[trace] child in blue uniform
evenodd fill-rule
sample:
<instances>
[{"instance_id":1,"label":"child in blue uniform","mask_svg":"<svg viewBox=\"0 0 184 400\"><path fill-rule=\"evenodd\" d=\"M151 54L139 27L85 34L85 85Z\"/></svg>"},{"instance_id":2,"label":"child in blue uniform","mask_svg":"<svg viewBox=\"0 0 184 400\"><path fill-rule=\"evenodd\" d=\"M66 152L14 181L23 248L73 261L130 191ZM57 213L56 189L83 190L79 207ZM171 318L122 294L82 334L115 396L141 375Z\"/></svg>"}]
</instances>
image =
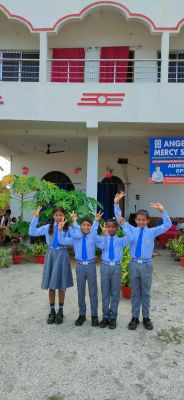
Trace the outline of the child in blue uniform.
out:
<instances>
[{"instance_id":1,"label":"child in blue uniform","mask_svg":"<svg viewBox=\"0 0 184 400\"><path fill-rule=\"evenodd\" d=\"M131 234L128 234L127 237L120 238L116 236L117 230L117 224L115 219L108 219L102 228L104 236L98 236L96 241L96 245L102 250L102 263L100 271L101 277L102 305L103 318L100 323L100 327L105 328L108 324L110 329L116 329L116 323L120 296L121 280L121 267L120 263L123 257L123 250L130 242L131 238Z\"/></svg>"},{"instance_id":2,"label":"child in blue uniform","mask_svg":"<svg viewBox=\"0 0 184 400\"><path fill-rule=\"evenodd\" d=\"M125 222L125 218L121 218L121 211L119 207L119 203L122 197L126 194L122 192L116 195L114 200L115 206L115 215L118 222L119 222L125 233L132 232L133 240L130 244L130 252L132 259L129 265L130 280L132 291L131 304L132 302L132 318L128 326L130 330L136 329L139 322L140 307L142 306L143 323L145 328L149 330L153 330L153 325L149 317L150 305L150 292L152 280L152 271L153 267L152 262L152 258L155 238L169 229L172 225L170 218L164 208L164 206L159 203L151 203L149 207L156 209L162 213L163 225L151 228L146 227L149 222L149 213L145 210L141 210L137 211L135 221L138 227L135 227Z\"/></svg>"},{"instance_id":3,"label":"child in blue uniform","mask_svg":"<svg viewBox=\"0 0 184 400\"><path fill-rule=\"evenodd\" d=\"M46 254L44 267L41 287L44 289L49 289L50 312L47 321L49 325L55 323L60 325L63 321L63 311L66 288L73 287L73 280L70 262L66 246L59 245L61 241L60 236L61 235L67 238L73 234L73 229L66 224L65 215L65 210L61 207L55 207L53 211L53 223L38 227L37 227L39 215L41 208L40 206L37 211L33 211L34 217L30 225L29 232L30 236L39 236L44 235L48 246L48 250ZM55 307L55 291L58 290L59 309L56 316ZM62 235L58 227L58 223L63 228Z\"/></svg>"},{"instance_id":4,"label":"child in blue uniform","mask_svg":"<svg viewBox=\"0 0 184 400\"><path fill-rule=\"evenodd\" d=\"M84 217L81 221L80 227L76 222L77 218L76 214L71 214L74 228L80 229L81 235L80 237L74 237L70 239L65 239L61 240L61 243L66 244L72 244L74 247L75 256L76 260L76 272L77 284L78 296L79 316L75 323L76 326L81 326L86 319L86 306L85 297L86 285L86 281L88 282L89 296L90 300L91 312L92 326L95 327L99 325L98 316L98 304L97 281L95 259L95 242L97 235L98 223L103 213L99 212L95 217L95 221L93 223L88 217Z\"/></svg>"}]
</instances>

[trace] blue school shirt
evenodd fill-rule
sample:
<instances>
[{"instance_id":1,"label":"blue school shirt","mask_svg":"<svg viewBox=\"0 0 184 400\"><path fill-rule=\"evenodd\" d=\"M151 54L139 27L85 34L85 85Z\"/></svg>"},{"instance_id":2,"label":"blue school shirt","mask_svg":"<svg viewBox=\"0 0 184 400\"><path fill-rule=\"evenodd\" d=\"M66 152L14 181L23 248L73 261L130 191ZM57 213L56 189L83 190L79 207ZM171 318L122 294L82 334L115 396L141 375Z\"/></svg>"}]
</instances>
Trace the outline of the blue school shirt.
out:
<instances>
[{"instance_id":1,"label":"blue school shirt","mask_svg":"<svg viewBox=\"0 0 184 400\"><path fill-rule=\"evenodd\" d=\"M96 241L96 246L102 250L102 262L119 262L122 260L123 256L123 249L130 243L131 239L131 234L132 233L128 232L127 236L122 238L117 237L116 234L114 237L113 235L114 249L114 259L112 260L109 259L109 249L111 237L110 235L100 236L98 234Z\"/></svg>"},{"instance_id":2,"label":"blue school shirt","mask_svg":"<svg viewBox=\"0 0 184 400\"><path fill-rule=\"evenodd\" d=\"M150 260L152 257L154 246L154 241L156 237L170 229L172 225L171 219L166 211L162 211L163 224L161 225L156 227L150 228L147 227L143 228L143 234L141 250L141 255L140 259L146 260ZM130 244L130 255L134 258L136 258L135 255L136 248L141 228L137 227L135 227L126 222L125 224L120 224L119 220L121 216L121 211L119 205L120 204L115 204L114 209L116 219L119 224L123 229L125 233L130 232L131 232L133 239Z\"/></svg>"},{"instance_id":3,"label":"blue school shirt","mask_svg":"<svg viewBox=\"0 0 184 400\"><path fill-rule=\"evenodd\" d=\"M34 217L29 227L29 235L32 236L45 236L47 245L49 246L50 244L50 239L49 230L50 224L47 224L40 227L37 227L38 222L38 218ZM75 227L75 231L74 228L70 227L68 229L66 232L58 230L58 241L60 245L60 243L62 238L65 237L66 239L70 239L73 235L79 236L80 235L80 231L79 233L76 225ZM54 222L54 228L57 226L56 222ZM69 244L71 243L66 243Z\"/></svg>"},{"instance_id":4,"label":"blue school shirt","mask_svg":"<svg viewBox=\"0 0 184 400\"><path fill-rule=\"evenodd\" d=\"M81 262L83 261L82 256L82 244L84 235L80 227L76 222L75 224L73 224L74 228L74 232L73 236L69 238L64 237L64 233L65 232L61 231L60 242L60 244L66 245L71 244L69 245L73 245L76 259L77 260ZM95 257L95 252L96 248L95 243L97 235L97 230L99 225L99 221L94 221L92 227L90 231L86 236L86 242L87 258L86 262L87 261L93 260ZM80 230L80 235L76 233ZM62 237L63 234L63 239Z\"/></svg>"}]
</instances>

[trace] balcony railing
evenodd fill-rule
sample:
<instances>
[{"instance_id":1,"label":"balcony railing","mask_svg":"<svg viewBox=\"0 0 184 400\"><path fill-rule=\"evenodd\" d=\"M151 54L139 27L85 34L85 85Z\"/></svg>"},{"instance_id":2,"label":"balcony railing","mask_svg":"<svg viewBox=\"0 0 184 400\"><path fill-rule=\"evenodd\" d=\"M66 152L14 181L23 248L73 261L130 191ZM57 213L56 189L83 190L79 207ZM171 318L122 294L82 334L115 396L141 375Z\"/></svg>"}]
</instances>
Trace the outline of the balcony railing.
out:
<instances>
[{"instance_id":1,"label":"balcony railing","mask_svg":"<svg viewBox=\"0 0 184 400\"><path fill-rule=\"evenodd\" d=\"M28 82L38 82L39 80L39 59L33 59L28 58L20 59L14 57L12 58L5 57L1 58L0 59L0 81L7 81Z\"/></svg>"},{"instance_id":2,"label":"balcony railing","mask_svg":"<svg viewBox=\"0 0 184 400\"><path fill-rule=\"evenodd\" d=\"M161 58L156 59L102 59L47 59L47 82L73 83L133 83L160 82L161 78ZM40 78L40 62L39 58L21 58L12 57L0 58L0 81L27 82L38 82ZM184 59L169 59L168 70L168 83L184 83Z\"/></svg>"},{"instance_id":3,"label":"balcony railing","mask_svg":"<svg viewBox=\"0 0 184 400\"><path fill-rule=\"evenodd\" d=\"M161 71L161 59L102 59L47 59L47 81L52 82L59 82L66 83L70 82L75 83L83 82L88 83L118 83L129 82L129 83L136 82L159 82L159 78Z\"/></svg>"}]
</instances>

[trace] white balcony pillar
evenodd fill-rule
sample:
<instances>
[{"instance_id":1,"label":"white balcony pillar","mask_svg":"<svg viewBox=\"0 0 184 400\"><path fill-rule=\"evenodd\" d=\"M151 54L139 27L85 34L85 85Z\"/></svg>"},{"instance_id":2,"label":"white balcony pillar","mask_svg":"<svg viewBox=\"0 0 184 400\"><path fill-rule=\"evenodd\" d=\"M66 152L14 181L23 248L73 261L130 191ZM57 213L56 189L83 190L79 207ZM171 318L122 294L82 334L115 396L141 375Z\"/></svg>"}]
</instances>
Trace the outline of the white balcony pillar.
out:
<instances>
[{"instance_id":1,"label":"white balcony pillar","mask_svg":"<svg viewBox=\"0 0 184 400\"><path fill-rule=\"evenodd\" d=\"M161 57L162 61L161 66L161 82L163 83L167 83L168 81L169 62L169 33L168 31L164 31L163 33L162 31L161 44Z\"/></svg>"},{"instance_id":2,"label":"white balcony pillar","mask_svg":"<svg viewBox=\"0 0 184 400\"><path fill-rule=\"evenodd\" d=\"M86 192L87 196L93 197L93 198L97 199L97 194L98 174L98 137L96 134L89 132L90 136L88 136L88 143L87 164L87 179Z\"/></svg>"},{"instance_id":3,"label":"white balcony pillar","mask_svg":"<svg viewBox=\"0 0 184 400\"><path fill-rule=\"evenodd\" d=\"M40 32L40 75L39 73L40 78L39 81L42 82L46 82L47 80L47 54L48 50L47 37L47 32L43 31L44 32Z\"/></svg>"}]
</instances>

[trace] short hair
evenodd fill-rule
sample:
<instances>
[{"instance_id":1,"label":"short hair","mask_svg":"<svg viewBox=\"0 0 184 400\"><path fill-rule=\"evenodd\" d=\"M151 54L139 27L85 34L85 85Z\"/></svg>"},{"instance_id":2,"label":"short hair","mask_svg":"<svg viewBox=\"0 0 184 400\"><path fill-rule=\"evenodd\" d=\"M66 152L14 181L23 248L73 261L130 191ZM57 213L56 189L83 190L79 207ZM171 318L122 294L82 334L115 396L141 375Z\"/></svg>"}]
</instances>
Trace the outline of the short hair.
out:
<instances>
[{"instance_id":1,"label":"short hair","mask_svg":"<svg viewBox=\"0 0 184 400\"><path fill-rule=\"evenodd\" d=\"M114 223L115 226L118 227L117 221L113 218L109 218L111 219L106 220L106 224L110 223Z\"/></svg>"},{"instance_id":2,"label":"short hair","mask_svg":"<svg viewBox=\"0 0 184 400\"><path fill-rule=\"evenodd\" d=\"M149 212L147 210L141 209L142 210L138 210L135 215L136 218L139 214L140 215L145 216L148 221L150 219Z\"/></svg>"},{"instance_id":3,"label":"short hair","mask_svg":"<svg viewBox=\"0 0 184 400\"><path fill-rule=\"evenodd\" d=\"M9 208L5 210L5 213L10 215L11 213L11 208L10 210Z\"/></svg>"},{"instance_id":4,"label":"short hair","mask_svg":"<svg viewBox=\"0 0 184 400\"><path fill-rule=\"evenodd\" d=\"M92 220L87 216L83 217L81 220L80 225L84 222L88 222L91 226L92 224Z\"/></svg>"}]
</instances>

